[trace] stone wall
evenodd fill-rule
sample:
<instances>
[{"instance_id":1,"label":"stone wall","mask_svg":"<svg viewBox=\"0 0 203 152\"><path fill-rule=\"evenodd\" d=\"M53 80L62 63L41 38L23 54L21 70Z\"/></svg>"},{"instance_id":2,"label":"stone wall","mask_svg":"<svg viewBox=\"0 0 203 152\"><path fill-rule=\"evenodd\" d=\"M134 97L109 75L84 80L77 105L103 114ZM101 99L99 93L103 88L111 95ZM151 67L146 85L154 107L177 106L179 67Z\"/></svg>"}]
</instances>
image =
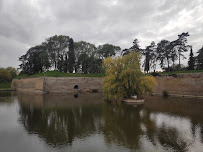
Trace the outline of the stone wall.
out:
<instances>
[{"instance_id":1,"label":"stone wall","mask_svg":"<svg viewBox=\"0 0 203 152\"><path fill-rule=\"evenodd\" d=\"M32 78L18 79L14 79L12 83L12 88L16 88L17 91L29 92L40 93L68 93L76 91L74 88L77 84L79 92L96 90L100 92L102 91L102 84L103 78L78 77L62 77L58 78L52 77L47 77L45 78ZM199 96L203 96L203 73L197 73L195 74L181 74L168 76L168 75L165 76L155 77L157 84L157 86L153 89L153 93L155 94L159 94L161 95L163 90L166 90L169 94L174 95L184 95Z\"/></svg>"},{"instance_id":2,"label":"stone wall","mask_svg":"<svg viewBox=\"0 0 203 152\"><path fill-rule=\"evenodd\" d=\"M49 93L52 92L73 92L77 90L73 88L77 86L78 86L78 91L87 91L96 90L100 92L102 91L102 84L103 78L99 78L81 77L69 77L55 78L49 77L51 78L45 78L45 92Z\"/></svg>"},{"instance_id":3,"label":"stone wall","mask_svg":"<svg viewBox=\"0 0 203 152\"><path fill-rule=\"evenodd\" d=\"M25 92L44 93L51 93L55 92L66 93L70 92L79 91L79 92L96 90L99 92L103 91L102 90L102 84L103 78L99 78L81 77L63 77L59 78L51 77L48 77L44 78L32 78L18 79L14 79L12 82L12 88L16 88L17 91L21 92ZM77 86L78 90L73 88Z\"/></svg>"},{"instance_id":4,"label":"stone wall","mask_svg":"<svg viewBox=\"0 0 203 152\"><path fill-rule=\"evenodd\" d=\"M156 94L162 94L162 91L165 90L171 95L184 95L199 96L203 96L203 73L194 73L192 74L182 74L172 75L168 75L157 77L155 77L157 84L157 86L153 89L153 93Z\"/></svg>"},{"instance_id":5,"label":"stone wall","mask_svg":"<svg viewBox=\"0 0 203 152\"><path fill-rule=\"evenodd\" d=\"M44 92L44 78L27 78L23 79L13 79L12 84L11 88L12 86L12 88L16 88L17 91L24 92L42 93Z\"/></svg>"}]
</instances>

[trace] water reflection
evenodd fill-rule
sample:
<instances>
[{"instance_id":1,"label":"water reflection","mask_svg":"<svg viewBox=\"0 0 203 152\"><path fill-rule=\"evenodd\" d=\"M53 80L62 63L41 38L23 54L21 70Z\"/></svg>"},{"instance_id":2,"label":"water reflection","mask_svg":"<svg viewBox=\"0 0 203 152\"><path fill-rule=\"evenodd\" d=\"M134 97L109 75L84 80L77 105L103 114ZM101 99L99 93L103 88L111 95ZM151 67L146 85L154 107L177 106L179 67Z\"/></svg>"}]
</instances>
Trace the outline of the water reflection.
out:
<instances>
[{"instance_id":1,"label":"water reflection","mask_svg":"<svg viewBox=\"0 0 203 152\"><path fill-rule=\"evenodd\" d=\"M37 134L42 138L49 144L54 146L61 145L71 145L75 138L83 138L98 130L99 125L101 116L101 110L103 101L101 95L97 94L93 96L80 95L82 100L76 100L72 95L66 96L68 95L48 95L42 96L38 95L33 98L32 95L27 95L19 96L20 100L20 107L21 122L29 133L32 134L32 133ZM96 99L94 98L99 96L101 100L100 102L96 101L89 106L88 107L89 101ZM30 104L30 99L34 99L31 103Z\"/></svg>"},{"instance_id":2,"label":"water reflection","mask_svg":"<svg viewBox=\"0 0 203 152\"><path fill-rule=\"evenodd\" d=\"M140 105L136 107L129 106L124 104L112 103L105 103L101 94L79 94L77 99L74 94L68 95L64 94L42 95L20 94L18 92L17 96L19 105L19 117L18 121L30 135L37 135L39 139L43 140L47 145L59 151L69 150L70 151L151 151L202 151L203 147L203 104L202 99L168 98L165 99L160 97L148 97L144 105Z\"/></svg>"},{"instance_id":3,"label":"water reflection","mask_svg":"<svg viewBox=\"0 0 203 152\"><path fill-rule=\"evenodd\" d=\"M139 139L140 141L140 136L144 134L143 130L141 128L141 119L140 114L139 114L142 108L143 107L138 106L135 110L133 107L125 105L115 104L105 104L103 112L103 115L105 124L103 128L106 143L112 143L121 145L127 147L131 149L136 149L140 148L140 144Z\"/></svg>"},{"instance_id":4,"label":"water reflection","mask_svg":"<svg viewBox=\"0 0 203 152\"><path fill-rule=\"evenodd\" d=\"M10 97L12 93L13 92L4 91L0 91L0 97Z\"/></svg>"}]
</instances>

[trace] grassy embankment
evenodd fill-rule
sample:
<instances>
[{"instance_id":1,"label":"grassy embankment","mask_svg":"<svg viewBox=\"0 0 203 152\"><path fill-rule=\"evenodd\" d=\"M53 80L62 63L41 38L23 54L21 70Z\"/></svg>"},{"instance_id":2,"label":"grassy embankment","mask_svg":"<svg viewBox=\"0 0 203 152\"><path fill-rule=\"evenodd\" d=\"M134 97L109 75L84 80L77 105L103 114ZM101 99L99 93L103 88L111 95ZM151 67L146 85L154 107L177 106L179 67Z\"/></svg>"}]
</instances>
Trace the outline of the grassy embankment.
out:
<instances>
[{"instance_id":1,"label":"grassy embankment","mask_svg":"<svg viewBox=\"0 0 203 152\"><path fill-rule=\"evenodd\" d=\"M15 77L19 79L20 78L25 78L42 77L103 77L106 75L103 73L96 73L90 74L74 73L67 73L55 71L48 71L50 72L39 73L31 75L29 75L25 74ZM188 73L203 73L203 70L188 70L184 71L180 71L164 72L159 72L160 75L167 74L171 74ZM11 82L3 82L5 83L0 83L0 90L11 89Z\"/></svg>"},{"instance_id":2,"label":"grassy embankment","mask_svg":"<svg viewBox=\"0 0 203 152\"><path fill-rule=\"evenodd\" d=\"M161 72L158 74L162 75L165 74L163 75L168 74L176 74L187 73L185 74L190 73L203 73L203 70L186 70L184 71L177 71L165 72Z\"/></svg>"},{"instance_id":3,"label":"grassy embankment","mask_svg":"<svg viewBox=\"0 0 203 152\"><path fill-rule=\"evenodd\" d=\"M43 77L103 77L106 75L102 73L99 73L88 74L76 73L67 73L55 71L48 71L50 72L39 73L31 75L24 74L16 77L17 79L24 78L28 78ZM5 83L0 83L0 90L14 90L12 89L11 88L11 82L3 82Z\"/></svg>"},{"instance_id":4,"label":"grassy embankment","mask_svg":"<svg viewBox=\"0 0 203 152\"><path fill-rule=\"evenodd\" d=\"M39 73L31 75L24 74L16 77L17 79L22 78L26 78L41 77L104 77L105 75L105 73L94 73L90 74L76 73L67 73L55 71L48 71L50 72ZM180 71L164 72L159 72L160 75L167 74L172 74L187 73L203 73L203 70L188 70L184 71Z\"/></svg>"},{"instance_id":5,"label":"grassy embankment","mask_svg":"<svg viewBox=\"0 0 203 152\"><path fill-rule=\"evenodd\" d=\"M24 74L16 77L17 78L25 78L30 77L28 78L37 77L103 77L106 75L103 73L94 73L90 74L74 73L67 73L55 71L48 71L50 72L39 73L31 75Z\"/></svg>"},{"instance_id":6,"label":"grassy embankment","mask_svg":"<svg viewBox=\"0 0 203 152\"><path fill-rule=\"evenodd\" d=\"M4 83L0 83L0 90L14 90L12 89L11 88L11 82L2 82Z\"/></svg>"}]
</instances>

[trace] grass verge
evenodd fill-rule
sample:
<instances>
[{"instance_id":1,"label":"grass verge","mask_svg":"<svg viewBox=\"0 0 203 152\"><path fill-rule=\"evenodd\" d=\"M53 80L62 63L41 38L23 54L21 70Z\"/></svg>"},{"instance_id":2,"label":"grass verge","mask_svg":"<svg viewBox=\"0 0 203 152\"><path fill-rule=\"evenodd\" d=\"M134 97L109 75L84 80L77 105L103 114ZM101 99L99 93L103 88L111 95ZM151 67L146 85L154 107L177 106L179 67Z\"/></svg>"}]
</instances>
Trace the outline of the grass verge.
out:
<instances>
[{"instance_id":1,"label":"grass verge","mask_svg":"<svg viewBox=\"0 0 203 152\"><path fill-rule=\"evenodd\" d=\"M1 82L0 85L0 89L11 89L11 82Z\"/></svg>"},{"instance_id":2,"label":"grass verge","mask_svg":"<svg viewBox=\"0 0 203 152\"><path fill-rule=\"evenodd\" d=\"M103 77L106 75L103 73L94 73L90 74L76 73L69 73L54 71L48 71L50 72L39 73L31 75L24 74L16 77L16 78L20 78L33 77Z\"/></svg>"},{"instance_id":3,"label":"grass verge","mask_svg":"<svg viewBox=\"0 0 203 152\"><path fill-rule=\"evenodd\" d=\"M161 75L166 74L176 74L187 73L185 74L190 73L203 73L203 70L186 70L184 71L176 71L166 72L162 72L158 73Z\"/></svg>"}]
</instances>

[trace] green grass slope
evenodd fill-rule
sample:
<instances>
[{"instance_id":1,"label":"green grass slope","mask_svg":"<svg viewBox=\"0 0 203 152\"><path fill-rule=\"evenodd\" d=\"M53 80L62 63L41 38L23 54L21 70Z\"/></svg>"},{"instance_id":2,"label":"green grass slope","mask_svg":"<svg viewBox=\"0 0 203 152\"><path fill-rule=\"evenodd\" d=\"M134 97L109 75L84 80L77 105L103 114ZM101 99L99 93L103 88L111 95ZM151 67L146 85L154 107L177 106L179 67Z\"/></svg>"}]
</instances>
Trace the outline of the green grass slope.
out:
<instances>
[{"instance_id":1,"label":"green grass slope","mask_svg":"<svg viewBox=\"0 0 203 152\"><path fill-rule=\"evenodd\" d=\"M16 77L16 78L20 78L35 77L103 77L106 75L103 73L94 73L90 74L74 73L67 73L55 71L48 71L50 72L39 73L31 75L24 74Z\"/></svg>"}]
</instances>

